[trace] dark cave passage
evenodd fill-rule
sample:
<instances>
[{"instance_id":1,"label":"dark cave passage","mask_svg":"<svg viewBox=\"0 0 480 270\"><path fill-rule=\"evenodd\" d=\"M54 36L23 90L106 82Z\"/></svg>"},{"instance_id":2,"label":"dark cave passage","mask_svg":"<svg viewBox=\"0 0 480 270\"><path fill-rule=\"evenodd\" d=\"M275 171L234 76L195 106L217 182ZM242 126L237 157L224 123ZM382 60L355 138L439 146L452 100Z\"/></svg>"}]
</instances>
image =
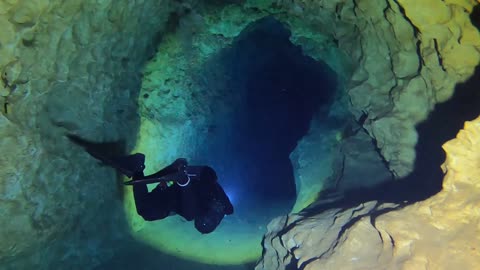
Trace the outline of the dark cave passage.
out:
<instances>
[{"instance_id":1,"label":"dark cave passage","mask_svg":"<svg viewBox=\"0 0 480 270\"><path fill-rule=\"evenodd\" d=\"M225 71L230 79L228 91L237 96L234 106L234 113L221 122L207 152L209 161L217 170L220 180L231 197L238 213L247 213L253 208L257 209L265 208L270 209L274 205L281 205L282 211L275 214L288 212L296 199L296 191L292 165L289 156L299 141L308 131L312 117L332 101L336 86L336 74L326 65L303 55L301 49L289 41L290 31L273 18L267 17L249 26L237 39L231 48L224 50L220 59L225 67Z\"/></svg>"}]
</instances>

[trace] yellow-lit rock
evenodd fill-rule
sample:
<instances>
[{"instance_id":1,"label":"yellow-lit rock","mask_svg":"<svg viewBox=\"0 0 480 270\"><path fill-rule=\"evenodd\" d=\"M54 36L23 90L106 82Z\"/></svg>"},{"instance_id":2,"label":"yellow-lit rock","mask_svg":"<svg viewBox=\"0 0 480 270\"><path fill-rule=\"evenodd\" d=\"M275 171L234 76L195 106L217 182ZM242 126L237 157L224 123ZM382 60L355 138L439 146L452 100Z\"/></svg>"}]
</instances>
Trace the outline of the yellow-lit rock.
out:
<instances>
[{"instance_id":1,"label":"yellow-lit rock","mask_svg":"<svg viewBox=\"0 0 480 270\"><path fill-rule=\"evenodd\" d=\"M411 253L403 269L414 269L407 266L412 265L423 265L428 269L476 269L480 262L480 251L477 244L480 240L480 211L477 211L480 207L480 181L478 177L480 170L480 119L465 123L464 129L459 132L456 138L446 143L443 147L447 155L443 168L446 174L443 183L443 190L432 198L397 211L378 217L377 228L387 232L392 236L396 243L409 241ZM394 264L401 265L402 261L398 259Z\"/></svg>"},{"instance_id":2,"label":"yellow-lit rock","mask_svg":"<svg viewBox=\"0 0 480 270\"><path fill-rule=\"evenodd\" d=\"M416 0L399 0L398 2L405 7L406 15L409 17L413 24L420 28L422 31L426 26L433 25L439 25L447 23L451 18L451 14L450 7L442 1L432 0L414 1Z\"/></svg>"},{"instance_id":3,"label":"yellow-lit rock","mask_svg":"<svg viewBox=\"0 0 480 270\"><path fill-rule=\"evenodd\" d=\"M360 41L365 53L369 50L378 52L371 59L367 58L361 64L370 77L361 84L348 91L352 99L354 108L368 113L371 119L380 117L381 124L376 122L366 123L365 127L378 142L379 147L391 170L399 178L406 176L412 170L415 157L412 153L416 140L412 133L415 133L415 125L424 120L437 102L443 102L452 96L455 84L465 81L469 77L480 60L480 40L478 32L471 24L467 11L471 11L476 1L450 1L446 3L434 0L424 1L402 0L404 1L388 1L389 7L384 10L395 32L395 37L388 34L389 28L380 24L375 25L376 35L384 34L384 40L378 40L377 45L369 43L368 37L377 38L365 28L360 30L363 37ZM379 16L374 9L361 9L365 18ZM383 135L386 131L381 131L382 127L396 126L395 134ZM412 51L398 53L398 43L408 47ZM420 73L416 74L415 66L418 59L422 59L423 68L419 69ZM411 24L407 26L399 8L403 8ZM392 95L398 97L392 105L390 100L380 98ZM382 54L378 46L388 48L389 53ZM413 28L421 30L414 38ZM378 80L379 73L384 73L379 77L384 77L385 81ZM395 76L387 76L390 72L392 68ZM390 67L390 59L393 59L394 66ZM415 53L418 45L420 56ZM378 1L377 5L384 5L382 1ZM442 59L442 67L438 59ZM384 105L390 103L391 107ZM381 72L378 67L383 67ZM401 126L396 125L401 122Z\"/></svg>"},{"instance_id":4,"label":"yellow-lit rock","mask_svg":"<svg viewBox=\"0 0 480 270\"><path fill-rule=\"evenodd\" d=\"M272 220L265 243L273 243L266 246L265 259L260 262L256 269L283 269L282 265L293 263L299 266L304 262L305 269L405 269L447 270L466 269L477 269L480 262L480 251L478 245L480 241L480 181L478 177L480 173L480 117L470 122L466 122L464 129L459 132L456 138L444 144L443 148L448 155L442 169L446 172L442 191L428 199L402 208L392 205L377 205L373 202L365 203L349 209L330 210L314 216L290 215L285 223L277 224ZM387 209L391 207L394 210L378 216L368 215L372 209ZM285 255L279 260L269 252L279 252L273 254L293 254L298 261L292 261L292 255ZM342 234L338 233L338 226L347 226L348 221L352 222ZM291 239L295 239L298 244L294 247L286 245ZM280 236L284 242L278 243L269 241ZM351 211L360 216L357 221ZM326 220L334 220L334 222L325 224ZM307 259L302 255L307 253ZM293 227L290 223L297 224Z\"/></svg>"}]
</instances>

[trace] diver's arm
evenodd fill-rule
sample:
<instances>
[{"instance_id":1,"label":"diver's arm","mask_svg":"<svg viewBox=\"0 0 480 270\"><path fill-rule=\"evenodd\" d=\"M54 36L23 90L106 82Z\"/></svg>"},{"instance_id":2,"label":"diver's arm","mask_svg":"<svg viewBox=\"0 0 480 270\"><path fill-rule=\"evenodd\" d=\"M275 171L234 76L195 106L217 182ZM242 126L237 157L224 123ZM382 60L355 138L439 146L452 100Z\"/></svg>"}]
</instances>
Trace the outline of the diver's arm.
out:
<instances>
[{"instance_id":1,"label":"diver's arm","mask_svg":"<svg viewBox=\"0 0 480 270\"><path fill-rule=\"evenodd\" d=\"M144 216L145 208L148 207L149 203L149 194L148 189L146 184L135 184L137 185L133 185L133 193L136 207L137 213L143 217ZM132 176L133 180L140 179L144 178L143 172L142 172Z\"/></svg>"},{"instance_id":2,"label":"diver's arm","mask_svg":"<svg viewBox=\"0 0 480 270\"><path fill-rule=\"evenodd\" d=\"M180 158L176 160L171 164L169 165L157 172L153 174L149 175L143 178L157 178L171 174L177 173L178 172L186 167L188 163L187 164L187 160L183 158Z\"/></svg>"}]
</instances>

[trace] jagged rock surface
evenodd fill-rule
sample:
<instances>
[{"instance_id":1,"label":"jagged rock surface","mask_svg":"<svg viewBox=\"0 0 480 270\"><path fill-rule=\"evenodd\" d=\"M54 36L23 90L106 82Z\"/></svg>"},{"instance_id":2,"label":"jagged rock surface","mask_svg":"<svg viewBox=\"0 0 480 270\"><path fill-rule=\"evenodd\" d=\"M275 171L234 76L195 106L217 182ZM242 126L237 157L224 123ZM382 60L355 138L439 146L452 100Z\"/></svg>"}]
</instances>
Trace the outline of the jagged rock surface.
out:
<instances>
[{"instance_id":1,"label":"jagged rock surface","mask_svg":"<svg viewBox=\"0 0 480 270\"><path fill-rule=\"evenodd\" d=\"M415 125L424 120L435 104L446 100L453 94L454 86L471 76L480 56L478 52L480 41L478 32L470 22L469 15L476 1L420 1L408 1L378 0L340 1L317 2L295 1L276 6L277 14L290 25L293 33L292 41L302 46L306 53L327 63L342 76L347 77L346 88L352 104L351 110L359 119L362 114L366 114L367 118L362 124L376 142L392 173L398 178L404 177L412 171L415 158L414 147L417 141Z\"/></svg>"},{"instance_id":2,"label":"jagged rock surface","mask_svg":"<svg viewBox=\"0 0 480 270\"><path fill-rule=\"evenodd\" d=\"M314 1L274 2L266 1L256 4L252 1L246 4L272 14L287 24L292 31L292 42L301 45L305 53L328 64L337 72L351 103L350 110L374 141L394 178L402 178L412 172L415 160L415 146L419 138L414 126L425 120L436 104L450 98L456 84L464 81L471 75L479 57L478 49L480 42L478 31L471 24L468 15L476 1L451 1L447 3L440 1L427 2L382 0L370 1L345 1ZM312 164L307 154L294 154L292 161L295 165L297 188L300 201L311 201L312 197L302 198L304 193L308 196L328 187L328 181L340 167L333 168L328 166L312 175L311 170L301 164ZM299 144L297 152L301 152L302 145L317 146L315 150L310 149L309 152L327 153L341 145L345 142L334 142L329 146L325 145L323 136L307 136ZM442 11L442 19L431 18L435 12L421 12L427 9ZM457 62L453 52L459 53L458 60L470 55L471 59ZM450 67L446 68L445 57L449 58ZM324 163L329 163L330 158L326 158ZM301 203L293 209L299 210ZM451 29L456 29L450 35Z\"/></svg>"},{"instance_id":3,"label":"jagged rock surface","mask_svg":"<svg viewBox=\"0 0 480 270\"><path fill-rule=\"evenodd\" d=\"M447 158L443 168L446 173L442 191L431 198L402 208L392 205L387 205L370 202L342 210L335 209L314 215L292 215L278 218L271 222L263 242L264 250L262 260L255 269L287 269L291 263L297 269L476 269L480 260L480 252L477 245L480 240L480 214L477 210L480 206L479 192L480 188L478 177L480 170L478 165L480 161L480 117L471 122L466 122L464 129L460 131L456 138L446 143L443 147L447 153Z\"/></svg>"},{"instance_id":4,"label":"jagged rock surface","mask_svg":"<svg viewBox=\"0 0 480 270\"><path fill-rule=\"evenodd\" d=\"M337 155L337 163L339 163L340 171L335 174L334 187L336 190L341 192L353 189L374 187L387 181L391 181L392 177L386 166L373 145L371 137L362 130L359 130L355 135L344 139Z\"/></svg>"},{"instance_id":5,"label":"jagged rock surface","mask_svg":"<svg viewBox=\"0 0 480 270\"><path fill-rule=\"evenodd\" d=\"M268 269L350 269L354 266L358 269L370 269L380 261L391 258L387 256L381 256L383 252L387 254L392 252L394 247L387 234L383 234L370 224L358 222L360 220L370 220L370 214L380 210L377 202L368 202L351 208L343 209L332 209L315 216L306 216L295 214L277 218L268 225L268 232L265 236L263 242L264 249L263 258L257 266L255 270ZM368 248L362 245L366 239L370 240ZM340 246L343 252L336 252ZM396 205L391 205L388 209L393 209ZM337 265L332 264L333 258ZM343 261L343 265L338 263Z\"/></svg>"}]
</instances>

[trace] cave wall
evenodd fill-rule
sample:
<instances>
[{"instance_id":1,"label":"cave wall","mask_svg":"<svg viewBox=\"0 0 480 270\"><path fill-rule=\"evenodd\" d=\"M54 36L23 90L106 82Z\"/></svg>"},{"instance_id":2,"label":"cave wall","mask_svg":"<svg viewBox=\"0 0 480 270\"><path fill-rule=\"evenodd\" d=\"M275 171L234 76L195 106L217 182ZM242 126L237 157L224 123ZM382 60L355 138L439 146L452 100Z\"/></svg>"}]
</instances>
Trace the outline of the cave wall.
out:
<instances>
[{"instance_id":1,"label":"cave wall","mask_svg":"<svg viewBox=\"0 0 480 270\"><path fill-rule=\"evenodd\" d=\"M264 256L255 269L287 269L291 268L308 269L476 269L480 260L478 248L474 246L478 241L478 176L478 156L477 151L478 119L466 123L464 130L460 131L457 138L446 143L443 147L447 155L443 168L445 175L442 191L427 200L406 206L379 203L374 201L343 208L333 209L315 215L311 213L281 217L271 222L264 240ZM469 14L477 1L356 1L355 15L367 16L368 20L360 29L365 31L374 25L377 31L370 31L374 54L367 55L369 41L364 33L359 35L364 54L360 54L361 64L353 74L348 93L351 99L353 112L368 112L368 118L362 125L376 141L396 178L404 176L412 170L414 158L414 146L417 140L415 125L426 119L433 106L450 98L455 87L469 78L478 62L479 33L471 24ZM385 28L395 30L388 34L380 30ZM383 67L373 74L377 65ZM377 45L385 45L383 52ZM396 46L394 37L401 41ZM382 22L382 12L387 20ZM392 13L396 13L396 19L392 18ZM374 112L382 112L373 117Z\"/></svg>"},{"instance_id":2,"label":"cave wall","mask_svg":"<svg viewBox=\"0 0 480 270\"><path fill-rule=\"evenodd\" d=\"M336 208L313 215L303 215L293 214L275 219L268 226L269 232L265 235L263 257L255 269L289 269L289 266L301 269L476 269L480 260L480 253L478 249L480 216L478 209L480 205L479 196L480 185L478 180L480 156L479 154L480 118L467 122L456 138L444 144L443 148L448 155L442 167L445 173L443 189L440 193L424 201L406 206L379 203L375 201L368 202L345 208Z\"/></svg>"},{"instance_id":3,"label":"cave wall","mask_svg":"<svg viewBox=\"0 0 480 270\"><path fill-rule=\"evenodd\" d=\"M338 93L347 93L349 109L362 127L374 141L392 176L398 179L405 177L412 172L415 162L415 146L419 137L414 127L426 119L436 104L447 100L453 93L455 85L468 79L479 60L478 47L479 33L472 25L468 15L471 11L475 1L444 2L430 1L419 3L412 1L337 1L319 2L295 1L291 2L263 1L259 8L273 14L288 25L292 31L292 42L301 45L305 53L330 65L339 75L341 86ZM327 156L326 152L339 156L351 156L355 154L332 150L343 148L346 141L335 142L334 137L317 131L318 136L309 135L301 142L292 160L296 167L297 193L306 195L304 202L313 200L312 194L329 187L332 177L344 170L343 164L334 162L329 157L309 159L315 152ZM293 211L303 208L299 200ZM320 170L327 162L334 166ZM316 163L317 168L303 165ZM330 142L332 147L326 147L324 142ZM316 191L310 187L320 187ZM255 6L254 0L249 4Z\"/></svg>"},{"instance_id":4,"label":"cave wall","mask_svg":"<svg viewBox=\"0 0 480 270\"><path fill-rule=\"evenodd\" d=\"M114 174L110 169L100 167L89 156L66 140L63 135L68 132L96 141L113 141L123 139L131 149L139 124L136 101L140 84L139 70L148 57L154 53L156 39L174 6L165 1L43 1L0 1L0 59L2 112L0 116L1 135L0 148L3 154L0 158L0 198L1 202L0 263L2 269L59 269L92 267L112 255L111 242L125 236L122 228L123 219Z\"/></svg>"},{"instance_id":5,"label":"cave wall","mask_svg":"<svg viewBox=\"0 0 480 270\"><path fill-rule=\"evenodd\" d=\"M479 59L478 48L478 31L471 24L468 15L475 1L421 1L347 1L313 2L301 1L269 3L265 8L276 13L291 25L293 34L292 41L300 45L312 57L323 60L341 75L348 78L345 86L351 101L351 110L358 118L363 114L367 115L366 121L361 124L376 141L393 174L398 178L404 177L412 171L415 158L414 146L417 141L415 125L424 120L435 104L446 100L452 95L455 84L466 80L472 73ZM331 54L332 50L340 53Z\"/></svg>"},{"instance_id":6,"label":"cave wall","mask_svg":"<svg viewBox=\"0 0 480 270\"><path fill-rule=\"evenodd\" d=\"M139 86L141 66L154 51L164 25L168 25L170 11L175 9L182 18L182 10L198 7L184 3L179 7L166 1L86 1L75 3L42 0L33 2L0 1L0 56L2 113L0 117L2 137L0 148L4 154L0 158L2 183L0 193L2 220L0 264L19 269L36 264L45 266L54 261L66 268L89 256L92 265L110 255L103 240L117 237L113 224L122 222L120 207L117 212L110 210L118 205L118 194L112 194L113 176L111 170L96 167L93 161L63 138L64 132L72 132L89 139L101 141L123 139L132 147L140 123L135 100ZM179 21L180 28L167 30L177 32L177 39L173 45L184 49L176 54L181 55L184 67L202 67L203 61L228 45L251 22L271 13L291 27L293 43L301 45L307 54L328 64L339 74L351 102L351 110L358 119L364 112L368 117L362 125L375 140L395 177L403 177L412 170L416 139L415 124L425 119L435 103L444 101L451 96L455 84L468 78L478 61L478 33L467 18L475 1L405 1L401 0L351 1L252 1L243 5L207 6ZM189 86L182 76L174 75L179 82L167 94L173 99L181 97ZM147 102L141 114L167 113L163 111L150 111ZM165 70L177 65L178 58L172 58ZM308 188L320 179L313 177L303 187ZM185 103L210 100L207 92L205 99L190 99ZM107 185L90 179L111 181ZM53 258L54 254L64 254L63 259ZM192 142L188 136L178 141ZM99 215L108 211L114 212L110 215ZM170 155L175 156L176 150L172 148ZM176 75L183 70L172 70ZM332 141L339 139L332 135Z\"/></svg>"}]
</instances>

